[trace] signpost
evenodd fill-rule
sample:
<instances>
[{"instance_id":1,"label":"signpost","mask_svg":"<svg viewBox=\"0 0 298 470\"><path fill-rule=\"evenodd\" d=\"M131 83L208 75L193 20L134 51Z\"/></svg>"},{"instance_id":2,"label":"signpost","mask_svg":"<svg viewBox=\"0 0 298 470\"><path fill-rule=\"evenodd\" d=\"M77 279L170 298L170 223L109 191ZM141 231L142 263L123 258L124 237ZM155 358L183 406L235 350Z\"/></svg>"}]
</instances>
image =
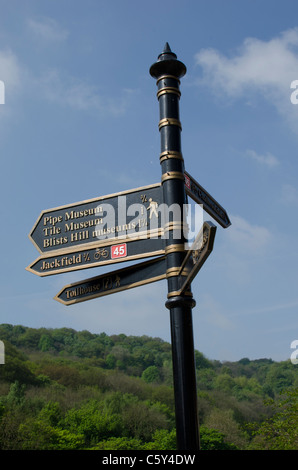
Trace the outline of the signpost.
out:
<instances>
[{"instance_id":1,"label":"signpost","mask_svg":"<svg viewBox=\"0 0 298 470\"><path fill-rule=\"evenodd\" d=\"M179 291L179 295L186 292L192 281L195 277L213 250L214 240L216 232L216 226L211 222L204 222L203 226L200 232L197 236L193 244L190 249L189 249L181 266L179 274L181 278L181 286ZM187 275L186 280L181 274L187 271Z\"/></svg>"},{"instance_id":2,"label":"signpost","mask_svg":"<svg viewBox=\"0 0 298 470\"><path fill-rule=\"evenodd\" d=\"M162 197L161 184L156 184L114 194L42 211L30 233L29 237L40 253L47 253L82 246L89 245L102 240L106 241L130 238L134 235L141 235L148 237L160 227L161 215L157 210L162 203Z\"/></svg>"},{"instance_id":3,"label":"signpost","mask_svg":"<svg viewBox=\"0 0 298 470\"><path fill-rule=\"evenodd\" d=\"M139 263L129 267L108 273L75 283L67 285L55 296L55 300L68 305L93 299L140 286L158 281L166 278L165 258L164 256L143 263Z\"/></svg>"},{"instance_id":4,"label":"signpost","mask_svg":"<svg viewBox=\"0 0 298 470\"><path fill-rule=\"evenodd\" d=\"M223 227L227 228L231 223L225 210L205 189L184 170L184 161L181 150L181 123L179 118L180 80L186 73L186 68L166 43L164 50L150 69L150 75L156 79L160 115L159 126L161 146L160 160L162 175L160 183L42 211L29 235L30 239L40 253L39 257L25 269L39 276L46 276L145 258L154 257L154 259L75 283L67 285L55 296L55 300L68 305L108 295L163 279L167 280L168 291L166 305L170 313L177 442L177 450L199 450L199 437L192 315L192 308L196 305L191 290L191 282L203 265L213 249L216 227L212 222L205 222L192 247L187 251L187 242L184 230L185 224L183 208L188 195ZM163 209L175 207L181 210L172 212L171 219L165 219Z\"/></svg>"},{"instance_id":5,"label":"signpost","mask_svg":"<svg viewBox=\"0 0 298 470\"><path fill-rule=\"evenodd\" d=\"M194 348L192 316L192 309L195 305L190 286L187 292L180 293L180 278L178 274L167 279L168 290L166 306L169 310L170 316L174 388L177 444L179 450L190 450L194 451L199 449L199 439L198 418ZM150 73L156 80L160 119L159 126L161 147L160 160L162 176L162 182L164 203L168 205L175 204L182 207L186 200L184 177L184 162L181 149L181 132L182 128L179 115L179 101L181 94L179 89L180 79L186 72L186 67L171 50L167 42L164 49L150 69ZM186 253L180 249L180 245L185 245L186 241L182 234L180 238L174 239L175 234L172 240L166 240L166 265L169 272L182 264ZM180 220L175 220L176 224L184 222Z\"/></svg>"},{"instance_id":6,"label":"signpost","mask_svg":"<svg viewBox=\"0 0 298 470\"><path fill-rule=\"evenodd\" d=\"M85 246L77 249L76 251L72 250L62 250L43 255L38 258L30 265L26 269L31 272L40 276L46 276L55 274L64 273L76 270L102 266L119 262L135 260L148 257L156 256L164 254L164 240L160 237L146 239L140 238L134 238L126 239L125 242L115 243L108 241L101 245L97 244L94 246Z\"/></svg>"},{"instance_id":7,"label":"signpost","mask_svg":"<svg viewBox=\"0 0 298 470\"><path fill-rule=\"evenodd\" d=\"M185 189L187 194L196 202L203 205L203 209L217 221L223 228L228 228L231 224L228 215L224 208L193 178L185 171L184 173L185 181Z\"/></svg>"}]
</instances>

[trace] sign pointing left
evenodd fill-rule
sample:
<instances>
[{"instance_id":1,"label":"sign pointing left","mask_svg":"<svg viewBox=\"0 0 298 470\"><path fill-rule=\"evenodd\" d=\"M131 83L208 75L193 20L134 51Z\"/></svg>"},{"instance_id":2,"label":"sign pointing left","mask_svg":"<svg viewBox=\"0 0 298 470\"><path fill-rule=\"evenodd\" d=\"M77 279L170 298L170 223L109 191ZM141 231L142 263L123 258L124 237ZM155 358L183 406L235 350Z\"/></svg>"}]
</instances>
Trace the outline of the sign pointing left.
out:
<instances>
[{"instance_id":1,"label":"sign pointing left","mask_svg":"<svg viewBox=\"0 0 298 470\"><path fill-rule=\"evenodd\" d=\"M166 278L166 264L165 257L163 256L152 260L122 269L118 270L65 286L54 298L65 305L69 305L104 296L157 281Z\"/></svg>"},{"instance_id":2,"label":"sign pointing left","mask_svg":"<svg viewBox=\"0 0 298 470\"><path fill-rule=\"evenodd\" d=\"M39 276L45 276L105 265L161 255L165 254L164 245L164 240L161 236L146 239L142 238L132 238L116 244L111 241L102 245L96 244L88 247L84 246L75 250L58 251L43 255L38 258L25 269Z\"/></svg>"},{"instance_id":3,"label":"sign pointing left","mask_svg":"<svg viewBox=\"0 0 298 470\"><path fill-rule=\"evenodd\" d=\"M118 238L124 242L126 238L143 234L144 238L151 236L151 231L161 230L161 215L157 210L162 201L161 183L150 185L76 203L42 211L28 236L40 253L48 253L56 251L73 250L80 246L90 245L100 241L107 240L107 245L111 240L115 243Z\"/></svg>"}]
</instances>

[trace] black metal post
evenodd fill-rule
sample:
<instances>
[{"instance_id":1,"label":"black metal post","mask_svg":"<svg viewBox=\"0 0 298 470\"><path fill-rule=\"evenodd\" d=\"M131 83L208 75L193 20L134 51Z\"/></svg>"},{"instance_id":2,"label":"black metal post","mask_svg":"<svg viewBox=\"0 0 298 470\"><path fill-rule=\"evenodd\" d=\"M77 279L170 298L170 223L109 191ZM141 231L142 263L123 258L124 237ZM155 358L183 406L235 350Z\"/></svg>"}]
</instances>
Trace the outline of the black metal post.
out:
<instances>
[{"instance_id":1,"label":"black metal post","mask_svg":"<svg viewBox=\"0 0 298 470\"><path fill-rule=\"evenodd\" d=\"M166 305L170 312L172 351L174 384L177 442L178 450L199 450L199 438L196 381L193 334L192 309L195 305L190 289L185 293L179 295L179 281L178 272L185 256L185 242L183 209L187 199L184 182L184 162L181 150L181 124L179 116L180 78L186 74L186 67L171 50L167 42L163 51L158 57L158 61L150 67L150 73L157 81L160 117L159 126L161 142L161 149L160 160L162 171L162 180L164 202L168 207L175 205L180 207L180 217L175 210L165 228L166 240L166 246L165 250L167 266L168 297Z\"/></svg>"}]
</instances>

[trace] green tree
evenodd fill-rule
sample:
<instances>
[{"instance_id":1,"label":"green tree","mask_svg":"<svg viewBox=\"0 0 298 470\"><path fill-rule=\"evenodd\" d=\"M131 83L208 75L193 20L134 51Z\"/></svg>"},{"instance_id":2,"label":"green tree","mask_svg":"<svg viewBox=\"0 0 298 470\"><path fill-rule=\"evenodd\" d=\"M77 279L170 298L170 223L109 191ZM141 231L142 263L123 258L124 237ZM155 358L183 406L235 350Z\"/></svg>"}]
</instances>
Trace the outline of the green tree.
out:
<instances>
[{"instance_id":1,"label":"green tree","mask_svg":"<svg viewBox=\"0 0 298 470\"><path fill-rule=\"evenodd\" d=\"M251 445L252 449L281 450L298 450L298 388L290 390L279 396L278 401L270 400L267 405L273 408L273 416L265 420L259 425L255 424L247 427L253 429L254 438Z\"/></svg>"},{"instance_id":2,"label":"green tree","mask_svg":"<svg viewBox=\"0 0 298 470\"><path fill-rule=\"evenodd\" d=\"M110 439L104 440L100 442L95 446L90 449L91 450L142 450L143 448L143 444L141 440L133 438L123 437L111 437Z\"/></svg>"},{"instance_id":3,"label":"green tree","mask_svg":"<svg viewBox=\"0 0 298 470\"><path fill-rule=\"evenodd\" d=\"M234 378L230 376L231 375L225 372L218 375L214 378L213 385L216 389L230 393L231 393L235 385L235 383Z\"/></svg>"},{"instance_id":4,"label":"green tree","mask_svg":"<svg viewBox=\"0 0 298 470\"><path fill-rule=\"evenodd\" d=\"M130 436L142 440L149 441L156 430L164 428L165 430L168 426L167 419L165 415L157 409L149 406L142 402L138 402L130 405L123 411L122 415L124 427L128 430Z\"/></svg>"},{"instance_id":5,"label":"green tree","mask_svg":"<svg viewBox=\"0 0 298 470\"><path fill-rule=\"evenodd\" d=\"M88 402L83 404L79 409L73 408L68 411L63 421L59 424L73 433L77 433L84 436L84 438L86 445L93 445L102 440L112 437L121 437L123 429L123 425L121 417L113 414L109 414L103 410L103 405L99 402L95 400L89 400Z\"/></svg>"},{"instance_id":6,"label":"green tree","mask_svg":"<svg viewBox=\"0 0 298 470\"><path fill-rule=\"evenodd\" d=\"M277 394L279 394L293 385L297 376L297 372L293 366L290 361L277 363L272 364L272 365L268 371L265 384L270 386L273 391Z\"/></svg>"},{"instance_id":7,"label":"green tree","mask_svg":"<svg viewBox=\"0 0 298 470\"><path fill-rule=\"evenodd\" d=\"M25 400L25 385L20 383L19 381L15 381L10 387L10 390L6 398L6 401L9 406L14 406L23 404Z\"/></svg>"},{"instance_id":8,"label":"green tree","mask_svg":"<svg viewBox=\"0 0 298 470\"><path fill-rule=\"evenodd\" d=\"M58 424L62 419L63 415L60 404L56 402L49 401L41 410L39 413L38 418L41 421L53 427L57 426Z\"/></svg>"},{"instance_id":9,"label":"green tree","mask_svg":"<svg viewBox=\"0 0 298 470\"><path fill-rule=\"evenodd\" d=\"M40 338L38 345L38 348L43 352L49 351L50 350L54 348L54 342L53 338L49 335L47 334L43 334Z\"/></svg>"},{"instance_id":10,"label":"green tree","mask_svg":"<svg viewBox=\"0 0 298 470\"><path fill-rule=\"evenodd\" d=\"M5 349L5 364L1 365L0 370L0 380L12 383L13 382L18 381L25 384L36 384L37 382L35 375L31 372L26 363L27 357L22 353L10 343L4 339Z\"/></svg>"},{"instance_id":11,"label":"green tree","mask_svg":"<svg viewBox=\"0 0 298 470\"><path fill-rule=\"evenodd\" d=\"M208 429L212 429L217 431L222 434L224 442L228 444L232 443L236 446L241 449L245 448L247 444L247 437L243 432L239 425L234 418L232 409L223 409L213 408L210 413L208 417L205 419L204 424Z\"/></svg>"},{"instance_id":12,"label":"green tree","mask_svg":"<svg viewBox=\"0 0 298 470\"><path fill-rule=\"evenodd\" d=\"M163 429L162 429L155 431L155 432L152 437L152 441L145 444L144 443L143 449L148 450L176 450L177 448L176 437L176 430L174 429L170 431Z\"/></svg>"},{"instance_id":13,"label":"green tree","mask_svg":"<svg viewBox=\"0 0 298 470\"><path fill-rule=\"evenodd\" d=\"M159 369L155 366L150 366L144 370L142 374L142 379L147 383L155 383L159 382L161 378L160 375Z\"/></svg>"},{"instance_id":14,"label":"green tree","mask_svg":"<svg viewBox=\"0 0 298 470\"><path fill-rule=\"evenodd\" d=\"M108 369L113 369L115 368L117 359L116 358L113 354L111 354L111 353L107 355L106 360L106 365Z\"/></svg>"},{"instance_id":15,"label":"green tree","mask_svg":"<svg viewBox=\"0 0 298 470\"><path fill-rule=\"evenodd\" d=\"M29 418L19 426L19 436L22 443L21 450L75 450L83 448L84 444L84 437L77 433L73 433L67 430L53 427L43 421L31 419Z\"/></svg>"},{"instance_id":16,"label":"green tree","mask_svg":"<svg viewBox=\"0 0 298 470\"><path fill-rule=\"evenodd\" d=\"M196 350L195 351L195 364L197 369L213 368L213 366L212 362L207 359L202 353Z\"/></svg>"},{"instance_id":17,"label":"green tree","mask_svg":"<svg viewBox=\"0 0 298 470\"><path fill-rule=\"evenodd\" d=\"M229 443L225 442L225 435L220 432L214 429L210 429L204 426L200 426L200 446L201 450L236 450L237 448L233 443Z\"/></svg>"},{"instance_id":18,"label":"green tree","mask_svg":"<svg viewBox=\"0 0 298 470\"><path fill-rule=\"evenodd\" d=\"M32 328L27 328L25 332L21 335L19 337L18 341L19 345L25 348L32 349L38 349L38 345L40 340L41 335L39 331Z\"/></svg>"}]
</instances>

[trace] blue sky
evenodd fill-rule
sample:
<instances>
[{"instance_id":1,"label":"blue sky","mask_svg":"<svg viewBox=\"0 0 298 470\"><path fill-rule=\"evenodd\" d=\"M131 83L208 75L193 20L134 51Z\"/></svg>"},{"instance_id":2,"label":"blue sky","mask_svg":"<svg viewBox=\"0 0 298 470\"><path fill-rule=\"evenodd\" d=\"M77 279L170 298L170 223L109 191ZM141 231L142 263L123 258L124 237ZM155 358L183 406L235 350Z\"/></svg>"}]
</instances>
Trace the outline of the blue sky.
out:
<instances>
[{"instance_id":1,"label":"blue sky","mask_svg":"<svg viewBox=\"0 0 298 470\"><path fill-rule=\"evenodd\" d=\"M298 106L291 102L291 82L298 79L298 7L295 1L197 0L152 2L84 0L0 0L0 79L5 83L5 104L0 104L1 214L1 250L0 323L20 324L32 327L66 327L106 334L148 335L170 341L169 314L164 305L167 291L165 281L67 307L52 299L64 285L103 273L110 268L96 268L41 278L24 270L39 254L27 236L42 210L160 182L161 175L159 160L160 142L158 127L159 114L155 80L149 75L149 69L167 42L187 68L187 74L181 81L180 117L182 124L182 148L186 169L228 212L233 225L227 229L218 226L213 252L191 286L197 303L193 313L195 347L211 359L228 360L271 358L276 361L290 359L292 342L298 339L297 239L298 221L297 149L298 145Z\"/></svg>"}]
</instances>

